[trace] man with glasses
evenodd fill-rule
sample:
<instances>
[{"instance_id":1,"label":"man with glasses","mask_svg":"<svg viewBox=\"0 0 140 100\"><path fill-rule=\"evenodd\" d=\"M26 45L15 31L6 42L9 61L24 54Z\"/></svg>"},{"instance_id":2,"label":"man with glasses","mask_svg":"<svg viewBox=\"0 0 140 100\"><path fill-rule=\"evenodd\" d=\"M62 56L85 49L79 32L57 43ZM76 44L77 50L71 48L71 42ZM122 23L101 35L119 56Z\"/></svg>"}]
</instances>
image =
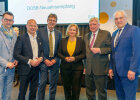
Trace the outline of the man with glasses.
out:
<instances>
[{"instance_id":1,"label":"man with glasses","mask_svg":"<svg viewBox=\"0 0 140 100\"><path fill-rule=\"evenodd\" d=\"M127 22L127 16L125 12L126 11L121 10L120 11L116 11L114 14L114 21L116 25L119 28L113 33L112 38L112 52L110 58L110 64L109 75L112 80L114 74L114 76L115 83L117 98L118 96L118 100L136 100L136 94L138 82L138 69L140 65L140 28L132 25L129 25Z\"/></svg>"},{"instance_id":2,"label":"man with glasses","mask_svg":"<svg viewBox=\"0 0 140 100\"><path fill-rule=\"evenodd\" d=\"M13 49L17 38L16 34L13 30L12 26L14 22L14 15L10 12L5 12L2 16L2 24L0 28L0 100L10 100L11 93L12 87L14 76L15 66L16 66L18 62L15 59L14 61L13 54Z\"/></svg>"},{"instance_id":3,"label":"man with glasses","mask_svg":"<svg viewBox=\"0 0 140 100\"><path fill-rule=\"evenodd\" d=\"M48 17L47 21L48 25L46 27L39 30L39 34L40 34L43 40L44 54L44 65L41 66L40 71L40 78L39 85L38 96L38 100L44 100L45 96L45 88L47 83L48 75L49 77L49 81L50 85L49 90L49 100L55 100L56 90L57 86L57 82L59 75L59 63L60 61L57 54L58 46L60 41L62 37L62 33L59 31L55 29L55 28L57 21L57 16L54 14L50 14ZM49 76L48 74L49 71Z\"/></svg>"}]
</instances>

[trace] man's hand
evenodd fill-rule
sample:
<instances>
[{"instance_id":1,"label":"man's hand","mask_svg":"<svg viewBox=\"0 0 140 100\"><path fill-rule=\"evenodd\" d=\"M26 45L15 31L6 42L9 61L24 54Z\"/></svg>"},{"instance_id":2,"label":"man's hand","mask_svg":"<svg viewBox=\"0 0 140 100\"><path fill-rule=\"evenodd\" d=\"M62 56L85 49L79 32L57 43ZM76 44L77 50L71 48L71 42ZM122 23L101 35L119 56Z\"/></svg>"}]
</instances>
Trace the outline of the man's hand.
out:
<instances>
[{"instance_id":1,"label":"man's hand","mask_svg":"<svg viewBox=\"0 0 140 100\"><path fill-rule=\"evenodd\" d=\"M47 59L44 61L45 65L49 67L53 65L53 62Z\"/></svg>"},{"instance_id":2,"label":"man's hand","mask_svg":"<svg viewBox=\"0 0 140 100\"><path fill-rule=\"evenodd\" d=\"M100 48L90 48L90 49L94 54L101 53L101 52Z\"/></svg>"},{"instance_id":3,"label":"man's hand","mask_svg":"<svg viewBox=\"0 0 140 100\"><path fill-rule=\"evenodd\" d=\"M114 76L113 71L112 69L111 69L109 69L109 76L112 80L113 78L113 74Z\"/></svg>"},{"instance_id":4,"label":"man's hand","mask_svg":"<svg viewBox=\"0 0 140 100\"><path fill-rule=\"evenodd\" d=\"M55 58L54 60L53 58L51 61L53 64L53 66L56 62Z\"/></svg>"},{"instance_id":5,"label":"man's hand","mask_svg":"<svg viewBox=\"0 0 140 100\"><path fill-rule=\"evenodd\" d=\"M128 71L128 75L127 75L129 80L134 80L135 78L135 72L134 72L130 70Z\"/></svg>"},{"instance_id":6,"label":"man's hand","mask_svg":"<svg viewBox=\"0 0 140 100\"><path fill-rule=\"evenodd\" d=\"M16 67L18 65L18 61L17 60L13 60L15 61L13 62Z\"/></svg>"},{"instance_id":7,"label":"man's hand","mask_svg":"<svg viewBox=\"0 0 140 100\"><path fill-rule=\"evenodd\" d=\"M15 67L14 63L10 62L8 62L7 65L8 68L13 69L11 68Z\"/></svg>"},{"instance_id":8,"label":"man's hand","mask_svg":"<svg viewBox=\"0 0 140 100\"><path fill-rule=\"evenodd\" d=\"M32 60L31 58L30 64L31 66L36 67L40 64L37 60Z\"/></svg>"},{"instance_id":9,"label":"man's hand","mask_svg":"<svg viewBox=\"0 0 140 100\"><path fill-rule=\"evenodd\" d=\"M40 63L41 63L43 59L42 57L38 57L40 58L36 58L39 64Z\"/></svg>"}]
</instances>

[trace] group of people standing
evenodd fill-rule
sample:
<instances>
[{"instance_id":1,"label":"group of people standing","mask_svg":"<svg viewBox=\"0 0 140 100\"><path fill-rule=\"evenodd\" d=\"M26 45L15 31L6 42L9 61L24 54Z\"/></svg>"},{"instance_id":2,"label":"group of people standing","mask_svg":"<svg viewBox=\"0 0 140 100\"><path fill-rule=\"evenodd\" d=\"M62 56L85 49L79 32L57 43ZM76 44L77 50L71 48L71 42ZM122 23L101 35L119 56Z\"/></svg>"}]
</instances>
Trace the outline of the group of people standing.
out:
<instances>
[{"instance_id":1,"label":"group of people standing","mask_svg":"<svg viewBox=\"0 0 140 100\"><path fill-rule=\"evenodd\" d=\"M18 65L18 69L19 79L20 83L19 90L18 100L25 100L25 96L29 84L29 100L36 100L36 93L38 93L38 100L45 100L45 90L47 82L49 75L49 100L55 100L56 91L57 87L57 82L59 75L59 66L64 89L65 99L68 100L79 100L81 84L82 74L83 76L84 65L86 70L85 74L86 92L87 100L96 100L96 88L98 93L98 100L107 100L107 78L109 73L110 79L114 78L115 82L116 92L118 100L136 100L136 93L138 82L138 69L140 65L140 28L127 23L127 17L126 13L122 10L114 12L114 19L115 23L118 28L113 34L112 37L108 31L100 29L100 23L98 18L94 17L89 20L89 28L91 32L87 33L83 38L79 37L79 29L77 24L70 24L66 31L66 38L62 38L62 33L55 29L57 22L57 16L54 14L50 14L47 19L47 26L42 28L38 28L37 22L33 19L28 19L26 26L27 32L18 36L17 38L16 34L13 30L12 26L14 22L14 15L10 12L5 12L2 16L2 24L0 28L0 100L10 100L11 93L15 67ZM110 53L110 59L108 58ZM82 63L85 62L85 64Z\"/></svg>"}]
</instances>

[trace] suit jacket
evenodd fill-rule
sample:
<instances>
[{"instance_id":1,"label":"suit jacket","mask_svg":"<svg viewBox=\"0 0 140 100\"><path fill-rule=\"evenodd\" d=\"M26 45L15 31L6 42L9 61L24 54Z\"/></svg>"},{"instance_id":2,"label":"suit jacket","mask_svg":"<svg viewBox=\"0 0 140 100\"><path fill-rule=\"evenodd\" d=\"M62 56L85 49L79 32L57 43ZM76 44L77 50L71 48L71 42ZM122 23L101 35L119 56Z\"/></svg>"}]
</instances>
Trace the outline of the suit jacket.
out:
<instances>
[{"instance_id":1,"label":"suit jacket","mask_svg":"<svg viewBox=\"0 0 140 100\"><path fill-rule=\"evenodd\" d=\"M126 77L127 77L128 70L131 70L137 73L138 72L138 68L140 65L140 28L138 27L127 24L126 24L119 38L117 46L114 49L114 40L116 35L118 31L118 30L115 31L112 36L112 52L111 56L110 69L114 69L113 70L115 74L117 72L119 76Z\"/></svg>"},{"instance_id":2,"label":"suit jacket","mask_svg":"<svg viewBox=\"0 0 140 100\"><path fill-rule=\"evenodd\" d=\"M8 39L2 32L0 27L0 74L4 73L6 71L6 66L9 61L12 62L14 61L13 55L13 51L14 47L17 37L15 32L14 31L12 41L8 41ZM9 74L14 74L14 69L16 68L10 69L8 68L7 70L9 70Z\"/></svg>"},{"instance_id":3,"label":"suit jacket","mask_svg":"<svg viewBox=\"0 0 140 100\"><path fill-rule=\"evenodd\" d=\"M49 51L50 53L49 44L49 40L47 27L39 29L39 31L40 35L43 40L44 56L44 60L47 59L52 60L50 59L55 59L57 64L59 64L59 62L60 62L58 57L57 54L58 46L60 42L60 41L62 38L62 33L59 31L55 29L54 28L55 40L55 44L54 57L52 58L49 57Z\"/></svg>"},{"instance_id":4,"label":"suit jacket","mask_svg":"<svg viewBox=\"0 0 140 100\"><path fill-rule=\"evenodd\" d=\"M24 33L26 34L19 35L14 48L14 58L19 62L18 65L18 69L19 75L25 75L29 74L31 67L28 63L29 59L33 59L33 54L31 45L30 40L28 33ZM37 32L37 36L38 50L38 57L43 57L43 52L42 41ZM39 67L34 67L37 68Z\"/></svg>"},{"instance_id":5,"label":"suit jacket","mask_svg":"<svg viewBox=\"0 0 140 100\"><path fill-rule=\"evenodd\" d=\"M111 52L111 35L108 31L102 30L99 29L99 31L95 41L94 44L93 48L100 48L101 52L101 54L93 54L91 51L89 46L90 42L90 38L92 33L91 32L85 35L84 39L86 44L86 74L90 74L91 72L92 71L94 75L107 75L108 70L109 66L109 61L108 54L112 53Z\"/></svg>"},{"instance_id":6,"label":"suit jacket","mask_svg":"<svg viewBox=\"0 0 140 100\"><path fill-rule=\"evenodd\" d=\"M68 36L67 38L63 38L59 46L58 53L58 55L61 59L61 63L60 68L66 70L71 70L69 69L76 70L83 70L84 66L83 68L83 64L82 59L86 58L85 57L85 44L83 40L79 37L77 37L76 42L76 47L74 52L72 56L76 57L75 58L75 61L70 63L65 61L65 57L70 57L70 56L67 50Z\"/></svg>"}]
</instances>

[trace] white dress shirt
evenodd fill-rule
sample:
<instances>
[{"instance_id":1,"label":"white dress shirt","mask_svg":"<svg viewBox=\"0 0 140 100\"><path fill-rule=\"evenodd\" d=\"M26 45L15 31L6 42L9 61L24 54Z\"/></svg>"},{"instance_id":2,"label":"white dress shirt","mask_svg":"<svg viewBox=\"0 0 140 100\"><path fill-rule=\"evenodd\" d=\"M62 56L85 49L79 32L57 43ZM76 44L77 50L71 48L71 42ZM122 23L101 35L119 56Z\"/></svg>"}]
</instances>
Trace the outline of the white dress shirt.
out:
<instances>
[{"instance_id":1,"label":"white dress shirt","mask_svg":"<svg viewBox=\"0 0 140 100\"><path fill-rule=\"evenodd\" d=\"M33 54L33 60L37 60L35 59L38 58L38 47L37 38L37 34L35 33L34 37L30 34L28 33L31 45Z\"/></svg>"}]
</instances>

